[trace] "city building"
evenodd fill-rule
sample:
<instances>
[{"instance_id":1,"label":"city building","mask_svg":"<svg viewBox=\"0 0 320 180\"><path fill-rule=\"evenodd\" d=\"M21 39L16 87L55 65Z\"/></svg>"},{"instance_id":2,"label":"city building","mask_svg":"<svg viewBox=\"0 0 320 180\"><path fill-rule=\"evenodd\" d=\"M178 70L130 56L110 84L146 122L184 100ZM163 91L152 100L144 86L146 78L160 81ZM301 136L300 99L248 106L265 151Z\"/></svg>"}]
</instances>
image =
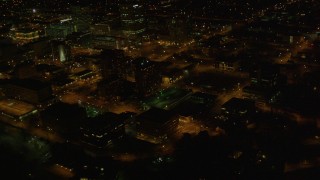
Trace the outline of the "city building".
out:
<instances>
[{"instance_id":1,"label":"city building","mask_svg":"<svg viewBox=\"0 0 320 180\"><path fill-rule=\"evenodd\" d=\"M209 113L211 112L212 108L217 97L213 95L205 93L200 92L196 92L187 97L184 101L180 103L174 108L173 109L174 112L179 115L179 121L185 122L189 122L193 120L198 119L198 120L205 116Z\"/></svg>"},{"instance_id":2,"label":"city building","mask_svg":"<svg viewBox=\"0 0 320 180\"><path fill-rule=\"evenodd\" d=\"M37 40L27 44L25 47L30 51L30 59L35 59L35 60L44 58L48 56L52 52L51 49L50 45L49 38L41 38Z\"/></svg>"},{"instance_id":3,"label":"city building","mask_svg":"<svg viewBox=\"0 0 320 180\"><path fill-rule=\"evenodd\" d=\"M113 50L107 49L102 51L101 56L100 64L101 72L103 79L112 79L115 77L121 77L123 76L122 71L124 71L126 67L125 66L126 61L125 60L124 51L115 49Z\"/></svg>"},{"instance_id":4,"label":"city building","mask_svg":"<svg viewBox=\"0 0 320 180\"><path fill-rule=\"evenodd\" d=\"M4 99L0 100L0 112L1 112L0 116L5 119L17 121L23 121L31 119L35 119L38 118L38 111L35 106L32 105L24 102L12 99Z\"/></svg>"},{"instance_id":5,"label":"city building","mask_svg":"<svg viewBox=\"0 0 320 180\"><path fill-rule=\"evenodd\" d=\"M104 20L99 22L92 25L91 24L90 30L92 34L93 38L92 42L92 46L96 48L104 49L108 48L115 49L122 49L128 47L128 41L127 43L128 38L123 34L121 26L121 22L120 17L113 15L107 15L107 16Z\"/></svg>"},{"instance_id":6,"label":"city building","mask_svg":"<svg viewBox=\"0 0 320 180\"><path fill-rule=\"evenodd\" d=\"M124 136L125 132L125 128L123 116L121 115L110 112L106 112L106 113L99 115L95 117L85 119L83 123L80 128L81 134L81 140L84 142L97 147L101 148L111 144L113 140L115 140Z\"/></svg>"},{"instance_id":7,"label":"city building","mask_svg":"<svg viewBox=\"0 0 320 180\"><path fill-rule=\"evenodd\" d=\"M143 107L144 109L148 109L152 107L168 110L171 110L181 103L185 101L187 99L192 95L192 90L188 89L182 89L174 87L169 87L171 88L166 88L168 89L161 90L149 97L144 101Z\"/></svg>"},{"instance_id":8,"label":"city building","mask_svg":"<svg viewBox=\"0 0 320 180\"><path fill-rule=\"evenodd\" d=\"M251 99L257 102L258 103L274 103L277 99L280 93L280 91L276 91L275 89L270 88L266 88L259 86L251 85L243 88L243 97L249 99Z\"/></svg>"},{"instance_id":9,"label":"city building","mask_svg":"<svg viewBox=\"0 0 320 180\"><path fill-rule=\"evenodd\" d=\"M20 64L16 65L16 66L13 72L14 77L18 78L19 79L26 79L31 78L35 76L36 76L36 71L35 67L33 63L29 61L25 61L27 62L24 62Z\"/></svg>"},{"instance_id":10,"label":"city building","mask_svg":"<svg viewBox=\"0 0 320 180\"><path fill-rule=\"evenodd\" d=\"M13 33L12 31L14 40L16 40L18 43L23 44L35 41L39 39L40 35L39 30L37 29L26 28L24 29L16 29Z\"/></svg>"},{"instance_id":11,"label":"city building","mask_svg":"<svg viewBox=\"0 0 320 180\"><path fill-rule=\"evenodd\" d=\"M139 45L141 42L141 38L142 34L146 29L145 20L144 13L145 15L144 9L145 11L144 4L140 1L133 0L129 0L127 1L121 2L119 12L120 10L121 25L122 23L123 32L127 37L129 39L129 43L133 45Z\"/></svg>"},{"instance_id":12,"label":"city building","mask_svg":"<svg viewBox=\"0 0 320 180\"><path fill-rule=\"evenodd\" d=\"M52 99L52 91L51 86L49 83L45 83L37 80L31 79L19 79L21 80L16 79L18 80L14 80L7 85L5 89L5 92L6 96L12 98L28 102L34 104L40 104Z\"/></svg>"},{"instance_id":13,"label":"city building","mask_svg":"<svg viewBox=\"0 0 320 180\"><path fill-rule=\"evenodd\" d=\"M264 87L275 87L279 85L280 85L279 82L280 78L279 67L275 65L269 64L263 64L250 74L251 82L253 84Z\"/></svg>"},{"instance_id":14,"label":"city building","mask_svg":"<svg viewBox=\"0 0 320 180\"><path fill-rule=\"evenodd\" d=\"M108 49L106 48L117 49L124 49L122 48L126 47L127 41L127 39L123 37L116 35L105 35L103 36L94 36L92 42L92 47L97 48Z\"/></svg>"},{"instance_id":15,"label":"city building","mask_svg":"<svg viewBox=\"0 0 320 180\"><path fill-rule=\"evenodd\" d=\"M117 78L113 78L115 79L109 79L100 81L97 86L98 92L98 93L101 97L105 97L109 99L118 100L120 100L128 98L134 94L135 87L133 82L128 81L123 79Z\"/></svg>"},{"instance_id":16,"label":"city building","mask_svg":"<svg viewBox=\"0 0 320 180\"><path fill-rule=\"evenodd\" d=\"M221 106L221 117L224 122L224 129L225 127L227 133L236 133L238 129L239 130L246 128L253 128L258 119L254 119L258 113L256 106L255 100L247 99L232 98Z\"/></svg>"},{"instance_id":17,"label":"city building","mask_svg":"<svg viewBox=\"0 0 320 180\"><path fill-rule=\"evenodd\" d=\"M166 70L162 72L162 86L167 87L179 80L181 80L183 78L185 74L184 70L176 68L168 69L167 67Z\"/></svg>"},{"instance_id":18,"label":"city building","mask_svg":"<svg viewBox=\"0 0 320 180\"><path fill-rule=\"evenodd\" d=\"M16 62L12 62L12 60L17 54L19 50L17 46L15 44L6 42L7 43L1 43L0 46L0 62L8 64L10 64L8 63L12 64Z\"/></svg>"},{"instance_id":19,"label":"city building","mask_svg":"<svg viewBox=\"0 0 320 180\"><path fill-rule=\"evenodd\" d=\"M58 102L48 107L44 110L40 112L41 121L41 125L47 130L50 132L53 132L58 133L67 137L67 138L72 137L79 137L80 133L80 128L81 124L86 117L87 116L85 108L81 107L76 104L68 104L60 102Z\"/></svg>"},{"instance_id":20,"label":"city building","mask_svg":"<svg viewBox=\"0 0 320 180\"><path fill-rule=\"evenodd\" d=\"M253 100L247 99L231 98L231 99L222 105L221 109L225 115L230 116L228 117L246 116L251 114L255 112L255 103Z\"/></svg>"},{"instance_id":21,"label":"city building","mask_svg":"<svg viewBox=\"0 0 320 180\"><path fill-rule=\"evenodd\" d=\"M62 68L54 65L40 64L38 65L36 65L35 68L38 74L38 78L42 79L43 80L49 80L58 78L63 76L66 75L65 70Z\"/></svg>"},{"instance_id":22,"label":"city building","mask_svg":"<svg viewBox=\"0 0 320 180\"><path fill-rule=\"evenodd\" d=\"M156 62L151 61L146 58L141 57L134 60L134 66L135 80L137 88L137 93L138 91L139 96L146 96L152 94L152 93L157 91L161 84L162 79L161 77L160 68Z\"/></svg>"},{"instance_id":23,"label":"city building","mask_svg":"<svg viewBox=\"0 0 320 180\"><path fill-rule=\"evenodd\" d=\"M235 57L223 57L225 58L220 58L216 59L213 63L214 64L213 67L220 70L225 71L237 71L239 69L240 65L239 66L240 60Z\"/></svg>"},{"instance_id":24,"label":"city building","mask_svg":"<svg viewBox=\"0 0 320 180\"><path fill-rule=\"evenodd\" d=\"M78 48L91 48L92 46L92 37L91 32L75 32L71 34L69 34L66 38L66 42L75 49Z\"/></svg>"},{"instance_id":25,"label":"city building","mask_svg":"<svg viewBox=\"0 0 320 180\"><path fill-rule=\"evenodd\" d=\"M167 20L168 25L169 35L170 40L172 40L177 43L185 42L191 33L189 31L191 30L189 26L189 21L187 16L173 16L168 22Z\"/></svg>"},{"instance_id":26,"label":"city building","mask_svg":"<svg viewBox=\"0 0 320 180\"><path fill-rule=\"evenodd\" d=\"M92 18L90 14L90 8L86 7L74 6L71 9L71 14L72 20L74 24L74 31L77 32L85 32L89 31L90 27L91 24L93 19Z\"/></svg>"},{"instance_id":27,"label":"city building","mask_svg":"<svg viewBox=\"0 0 320 180\"><path fill-rule=\"evenodd\" d=\"M145 112L144 112L136 117L136 121L137 125L136 127L137 131L137 138L157 144L165 141L176 132L176 129L178 125L178 119L176 115L171 111L156 108L152 108Z\"/></svg>"},{"instance_id":28,"label":"city building","mask_svg":"<svg viewBox=\"0 0 320 180\"><path fill-rule=\"evenodd\" d=\"M71 17L66 17L65 19L61 19L60 22L56 23L53 23L49 25L49 26L45 28L46 35L54 39L56 39L60 40L64 39L70 34L74 32L75 32L75 28Z\"/></svg>"},{"instance_id":29,"label":"city building","mask_svg":"<svg viewBox=\"0 0 320 180\"><path fill-rule=\"evenodd\" d=\"M69 87L73 84L74 80L67 77L56 77L50 80L52 81L50 81L52 84L52 89L55 91L65 89Z\"/></svg>"},{"instance_id":30,"label":"city building","mask_svg":"<svg viewBox=\"0 0 320 180\"><path fill-rule=\"evenodd\" d=\"M103 36L110 35L112 32L112 25L111 25L107 22L103 23L105 22L101 22L99 23L98 23L91 25L90 30L92 34L92 35L97 36Z\"/></svg>"}]
</instances>

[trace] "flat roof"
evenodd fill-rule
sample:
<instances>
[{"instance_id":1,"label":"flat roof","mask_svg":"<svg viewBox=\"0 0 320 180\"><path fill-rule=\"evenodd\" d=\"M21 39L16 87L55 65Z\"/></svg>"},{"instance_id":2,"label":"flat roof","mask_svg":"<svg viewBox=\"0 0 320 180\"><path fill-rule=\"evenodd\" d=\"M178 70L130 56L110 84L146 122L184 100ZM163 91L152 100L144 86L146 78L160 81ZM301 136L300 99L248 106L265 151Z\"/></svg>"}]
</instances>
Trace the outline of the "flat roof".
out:
<instances>
[{"instance_id":1,"label":"flat roof","mask_svg":"<svg viewBox=\"0 0 320 180\"><path fill-rule=\"evenodd\" d=\"M0 111L9 115L16 116L14 117L19 117L29 113L37 109L32 105L21 101L10 99L3 99L5 100L0 100Z\"/></svg>"},{"instance_id":2,"label":"flat roof","mask_svg":"<svg viewBox=\"0 0 320 180\"><path fill-rule=\"evenodd\" d=\"M10 84L17 86L23 87L28 89L35 90L40 90L45 88L50 87L50 84L45 82L42 82L38 80L32 79L19 79L15 80L11 83Z\"/></svg>"},{"instance_id":3,"label":"flat roof","mask_svg":"<svg viewBox=\"0 0 320 180\"><path fill-rule=\"evenodd\" d=\"M149 98L144 102L151 107L159 108L164 109L170 109L187 96L192 94L192 92L193 91L184 89L176 88L169 88L159 92L150 98Z\"/></svg>"},{"instance_id":4,"label":"flat roof","mask_svg":"<svg viewBox=\"0 0 320 180\"><path fill-rule=\"evenodd\" d=\"M42 64L38 64L40 65L36 65L36 69L39 71L45 71L54 72L59 71L64 69L62 68L54 65Z\"/></svg>"},{"instance_id":5,"label":"flat roof","mask_svg":"<svg viewBox=\"0 0 320 180\"><path fill-rule=\"evenodd\" d=\"M216 100L217 99L217 95L214 95L202 92L196 92L192 94L191 97L193 98L197 98L205 100L207 102L212 102Z\"/></svg>"},{"instance_id":6,"label":"flat roof","mask_svg":"<svg viewBox=\"0 0 320 180\"><path fill-rule=\"evenodd\" d=\"M109 128L115 127L120 125L124 123L124 119L123 118L124 116L110 112L107 112L105 113L95 117L89 118L86 119L83 123L81 127L87 131L98 132L98 133L103 132Z\"/></svg>"},{"instance_id":7,"label":"flat roof","mask_svg":"<svg viewBox=\"0 0 320 180\"><path fill-rule=\"evenodd\" d=\"M176 112L180 115L185 116L189 116L201 114L205 109L206 111L206 105L204 104L196 103L191 100L188 100L178 105L174 110Z\"/></svg>"},{"instance_id":8,"label":"flat roof","mask_svg":"<svg viewBox=\"0 0 320 180\"><path fill-rule=\"evenodd\" d=\"M73 79L65 78L54 78L56 79L52 79L52 83L55 85L59 86L63 86L72 82L74 82L74 80Z\"/></svg>"},{"instance_id":9,"label":"flat roof","mask_svg":"<svg viewBox=\"0 0 320 180\"><path fill-rule=\"evenodd\" d=\"M145 121L147 122L151 122L160 124L164 124L169 121L173 118L175 114L171 111L166 110L158 108L152 108L147 111L144 112L139 115L138 115L136 119L141 122Z\"/></svg>"},{"instance_id":10,"label":"flat roof","mask_svg":"<svg viewBox=\"0 0 320 180\"><path fill-rule=\"evenodd\" d=\"M255 106L255 102L251 100L245 99L236 98L232 98L224 104L223 103L222 108L224 108L228 110L237 110L235 111L242 110L247 110L249 108L254 108Z\"/></svg>"}]
</instances>

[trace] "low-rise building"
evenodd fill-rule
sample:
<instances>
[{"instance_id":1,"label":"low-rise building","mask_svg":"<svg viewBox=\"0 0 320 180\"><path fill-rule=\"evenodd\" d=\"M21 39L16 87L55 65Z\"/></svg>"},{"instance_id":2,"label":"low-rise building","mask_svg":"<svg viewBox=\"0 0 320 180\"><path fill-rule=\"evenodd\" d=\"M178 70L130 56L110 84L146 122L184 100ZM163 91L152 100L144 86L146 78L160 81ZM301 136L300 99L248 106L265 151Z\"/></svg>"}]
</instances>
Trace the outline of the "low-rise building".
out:
<instances>
[{"instance_id":1,"label":"low-rise building","mask_svg":"<svg viewBox=\"0 0 320 180\"><path fill-rule=\"evenodd\" d=\"M141 114L136 117L137 125L137 138L140 139L154 143L158 144L163 142L167 140L174 134L177 128L178 124L178 119L176 115L171 111L161 109L157 108L152 108L147 111Z\"/></svg>"},{"instance_id":2,"label":"low-rise building","mask_svg":"<svg viewBox=\"0 0 320 180\"><path fill-rule=\"evenodd\" d=\"M244 98L253 100L257 102L258 103L274 103L279 95L280 91L276 91L275 89L261 87L259 86L250 85L243 88L243 96Z\"/></svg>"},{"instance_id":3,"label":"low-rise building","mask_svg":"<svg viewBox=\"0 0 320 180\"><path fill-rule=\"evenodd\" d=\"M110 112L108 112L101 115L95 117L87 118L81 126L80 128L81 134L81 140L86 143L96 146L100 148L104 147L111 143L112 143L113 140L120 138L125 134L124 116Z\"/></svg>"},{"instance_id":4,"label":"low-rise building","mask_svg":"<svg viewBox=\"0 0 320 180\"><path fill-rule=\"evenodd\" d=\"M214 65L213 66L217 69L225 71L234 71L238 70L240 66L239 63L240 62L237 58L233 57L229 57L225 58L221 58L214 61Z\"/></svg>"},{"instance_id":5,"label":"low-rise building","mask_svg":"<svg viewBox=\"0 0 320 180\"><path fill-rule=\"evenodd\" d=\"M22 121L34 118L37 118L38 114L38 111L35 106L32 105L24 102L12 99L2 99L4 100L0 100L0 115L3 119L7 119L17 121Z\"/></svg>"},{"instance_id":6,"label":"low-rise building","mask_svg":"<svg viewBox=\"0 0 320 180\"><path fill-rule=\"evenodd\" d=\"M222 105L222 111L228 116L242 116L250 114L255 112L255 102L251 100L247 99L231 98L233 99L231 99Z\"/></svg>"},{"instance_id":7,"label":"low-rise building","mask_svg":"<svg viewBox=\"0 0 320 180\"><path fill-rule=\"evenodd\" d=\"M51 86L49 83L45 83L37 80L31 79L21 79L19 80L14 80L11 82L6 86L5 95L8 97L16 99L21 100L34 104L39 104L43 103L48 100L52 99L52 91Z\"/></svg>"},{"instance_id":8,"label":"low-rise building","mask_svg":"<svg viewBox=\"0 0 320 180\"><path fill-rule=\"evenodd\" d=\"M85 108L75 105L59 102L57 103L52 105L48 107L44 110L40 112L42 126L48 130L53 132L58 133L67 137L78 137L79 133L79 129L81 124L86 117L87 115Z\"/></svg>"},{"instance_id":9,"label":"low-rise building","mask_svg":"<svg viewBox=\"0 0 320 180\"><path fill-rule=\"evenodd\" d=\"M207 114L211 110L214 103L216 99L216 96L210 94L199 92L195 92L197 93L194 93L183 102L178 105L174 108L174 110L179 116L179 121L182 122L188 122L192 120L200 118Z\"/></svg>"}]
</instances>

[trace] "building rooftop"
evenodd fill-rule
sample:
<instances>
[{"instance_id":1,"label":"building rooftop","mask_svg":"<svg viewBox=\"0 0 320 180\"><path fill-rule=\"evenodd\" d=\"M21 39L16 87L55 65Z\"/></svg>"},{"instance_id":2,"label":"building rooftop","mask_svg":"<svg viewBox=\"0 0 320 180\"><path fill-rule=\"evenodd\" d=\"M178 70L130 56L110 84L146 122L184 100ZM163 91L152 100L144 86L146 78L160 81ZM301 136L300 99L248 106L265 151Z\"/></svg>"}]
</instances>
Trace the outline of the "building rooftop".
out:
<instances>
[{"instance_id":1,"label":"building rooftop","mask_svg":"<svg viewBox=\"0 0 320 180\"><path fill-rule=\"evenodd\" d=\"M123 123L124 123L123 118L124 116L110 112L107 112L105 113L95 117L85 119L81 127L84 129L94 132L99 133L97 132L103 131L110 128L117 126Z\"/></svg>"},{"instance_id":2,"label":"building rooftop","mask_svg":"<svg viewBox=\"0 0 320 180\"><path fill-rule=\"evenodd\" d=\"M145 112L144 112L137 116L138 121L142 122L145 121L161 124L165 124L167 122L175 116L175 114L171 111L166 110L157 108L152 108Z\"/></svg>"},{"instance_id":3,"label":"building rooftop","mask_svg":"<svg viewBox=\"0 0 320 180\"><path fill-rule=\"evenodd\" d=\"M205 110L205 105L203 104L196 103L191 101L187 101L177 106L174 110L176 112L180 115L185 116L192 116L200 114Z\"/></svg>"},{"instance_id":4,"label":"building rooftop","mask_svg":"<svg viewBox=\"0 0 320 180\"><path fill-rule=\"evenodd\" d=\"M56 72L64 69L61 69L63 68L54 65L42 64L38 64L40 65L36 65L36 67L37 71L50 72Z\"/></svg>"},{"instance_id":5,"label":"building rooftop","mask_svg":"<svg viewBox=\"0 0 320 180\"><path fill-rule=\"evenodd\" d=\"M201 114L209 110L210 110L211 104L212 106L215 100L216 100L216 96L214 95L209 94L200 92L195 92L197 93L192 94L187 100L181 103L174 108L174 111L183 116L192 116Z\"/></svg>"},{"instance_id":6,"label":"building rooftop","mask_svg":"<svg viewBox=\"0 0 320 180\"><path fill-rule=\"evenodd\" d=\"M85 114L85 110L77 105L59 102L49 107L44 111L43 112L52 118L55 118L64 120L76 118L75 116L79 116L83 115L81 114L82 112L84 116Z\"/></svg>"},{"instance_id":7,"label":"building rooftop","mask_svg":"<svg viewBox=\"0 0 320 180\"><path fill-rule=\"evenodd\" d=\"M238 111L238 112L242 111L246 111L255 107L255 102L251 100L247 99L231 98L233 99L231 99L224 104L223 103L222 109L224 109L228 111Z\"/></svg>"},{"instance_id":8,"label":"building rooftop","mask_svg":"<svg viewBox=\"0 0 320 180\"><path fill-rule=\"evenodd\" d=\"M40 90L51 86L49 85L51 84L43 82L38 80L32 79L15 79L17 80L13 80L10 84L33 90Z\"/></svg>"},{"instance_id":9,"label":"building rooftop","mask_svg":"<svg viewBox=\"0 0 320 180\"><path fill-rule=\"evenodd\" d=\"M180 102L191 94L193 92L190 90L183 89L177 88L169 88L162 91L147 99L145 102L148 106L153 107L165 109L170 109L177 105Z\"/></svg>"},{"instance_id":10,"label":"building rooftop","mask_svg":"<svg viewBox=\"0 0 320 180\"><path fill-rule=\"evenodd\" d=\"M73 79L65 78L55 78L51 80L52 84L58 86L63 86L72 82L74 82L74 80Z\"/></svg>"},{"instance_id":11,"label":"building rooftop","mask_svg":"<svg viewBox=\"0 0 320 180\"><path fill-rule=\"evenodd\" d=\"M34 106L30 104L21 101L10 99L5 99L0 101L0 111L6 114L11 115L17 117L19 117L29 113L35 110L36 110Z\"/></svg>"},{"instance_id":12,"label":"building rooftop","mask_svg":"<svg viewBox=\"0 0 320 180\"><path fill-rule=\"evenodd\" d=\"M201 92L196 92L192 94L191 97L191 98L195 99L200 100L204 103L207 102L214 102L216 100L217 96L215 95L210 94Z\"/></svg>"}]
</instances>

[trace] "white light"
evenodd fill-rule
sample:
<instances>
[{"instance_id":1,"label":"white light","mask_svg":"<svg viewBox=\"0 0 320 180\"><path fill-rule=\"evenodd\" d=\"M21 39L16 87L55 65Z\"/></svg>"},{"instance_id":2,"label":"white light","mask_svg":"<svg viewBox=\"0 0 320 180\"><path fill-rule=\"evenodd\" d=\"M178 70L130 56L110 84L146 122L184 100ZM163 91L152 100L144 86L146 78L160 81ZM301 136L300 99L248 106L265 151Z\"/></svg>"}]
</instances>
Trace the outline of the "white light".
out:
<instances>
[{"instance_id":1,"label":"white light","mask_svg":"<svg viewBox=\"0 0 320 180\"><path fill-rule=\"evenodd\" d=\"M64 19L60 20L60 24L61 23L72 20L72 18L66 18L68 19Z\"/></svg>"}]
</instances>

